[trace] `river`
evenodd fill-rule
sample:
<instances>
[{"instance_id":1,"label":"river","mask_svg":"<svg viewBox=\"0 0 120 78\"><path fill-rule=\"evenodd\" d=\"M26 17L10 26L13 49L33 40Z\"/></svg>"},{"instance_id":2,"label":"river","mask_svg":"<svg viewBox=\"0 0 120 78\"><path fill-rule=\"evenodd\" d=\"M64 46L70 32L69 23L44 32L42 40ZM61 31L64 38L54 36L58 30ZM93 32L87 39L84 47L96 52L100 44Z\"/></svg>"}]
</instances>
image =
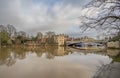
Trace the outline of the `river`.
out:
<instances>
[{"instance_id":1,"label":"river","mask_svg":"<svg viewBox=\"0 0 120 78\"><path fill-rule=\"evenodd\" d=\"M68 47L52 46L44 46L40 47L26 47L22 48L18 47L14 48L0 48L0 78L92 78L92 77L101 66L104 65L111 63L113 59L110 57L117 55L118 53L119 52L114 50L102 51L90 51L78 50L72 49Z\"/></svg>"}]
</instances>

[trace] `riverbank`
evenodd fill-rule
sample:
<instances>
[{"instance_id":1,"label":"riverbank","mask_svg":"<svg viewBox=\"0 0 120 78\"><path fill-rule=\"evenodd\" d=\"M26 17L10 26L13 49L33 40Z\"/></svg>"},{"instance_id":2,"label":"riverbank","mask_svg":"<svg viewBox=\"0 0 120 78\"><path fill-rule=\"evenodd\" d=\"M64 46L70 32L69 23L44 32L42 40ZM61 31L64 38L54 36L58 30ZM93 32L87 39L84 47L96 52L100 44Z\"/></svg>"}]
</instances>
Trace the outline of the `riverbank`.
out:
<instances>
[{"instance_id":1,"label":"riverbank","mask_svg":"<svg viewBox=\"0 0 120 78\"><path fill-rule=\"evenodd\" d=\"M107 65L102 66L98 71L93 77L94 78L119 78L120 76L120 63L119 62L115 62Z\"/></svg>"}]
</instances>

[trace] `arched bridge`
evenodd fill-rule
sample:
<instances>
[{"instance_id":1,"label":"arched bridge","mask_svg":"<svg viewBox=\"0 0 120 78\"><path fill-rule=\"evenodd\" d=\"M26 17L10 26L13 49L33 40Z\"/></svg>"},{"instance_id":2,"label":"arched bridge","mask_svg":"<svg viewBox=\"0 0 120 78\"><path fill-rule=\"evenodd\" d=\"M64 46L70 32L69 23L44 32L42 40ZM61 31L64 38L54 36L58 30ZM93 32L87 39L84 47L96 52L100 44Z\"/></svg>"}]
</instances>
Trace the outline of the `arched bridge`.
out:
<instances>
[{"instance_id":1,"label":"arched bridge","mask_svg":"<svg viewBox=\"0 0 120 78\"><path fill-rule=\"evenodd\" d=\"M67 41L66 43L67 47L69 45L79 44L77 43L86 42L84 41ZM101 40L96 40L94 41L90 41L94 43L100 43L102 44L107 43L105 41Z\"/></svg>"}]
</instances>

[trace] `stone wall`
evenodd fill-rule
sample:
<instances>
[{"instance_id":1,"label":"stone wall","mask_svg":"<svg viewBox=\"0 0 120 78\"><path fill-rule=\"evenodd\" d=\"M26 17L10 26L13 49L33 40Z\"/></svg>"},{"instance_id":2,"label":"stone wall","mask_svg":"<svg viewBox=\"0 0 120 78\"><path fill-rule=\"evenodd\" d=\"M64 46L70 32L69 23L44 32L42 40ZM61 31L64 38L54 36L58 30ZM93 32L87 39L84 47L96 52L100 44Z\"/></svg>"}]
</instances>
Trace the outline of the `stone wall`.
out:
<instances>
[{"instance_id":1,"label":"stone wall","mask_svg":"<svg viewBox=\"0 0 120 78\"><path fill-rule=\"evenodd\" d=\"M114 41L116 42L111 41L113 42L109 42L107 43L107 47L118 48L119 48L119 41Z\"/></svg>"}]
</instances>

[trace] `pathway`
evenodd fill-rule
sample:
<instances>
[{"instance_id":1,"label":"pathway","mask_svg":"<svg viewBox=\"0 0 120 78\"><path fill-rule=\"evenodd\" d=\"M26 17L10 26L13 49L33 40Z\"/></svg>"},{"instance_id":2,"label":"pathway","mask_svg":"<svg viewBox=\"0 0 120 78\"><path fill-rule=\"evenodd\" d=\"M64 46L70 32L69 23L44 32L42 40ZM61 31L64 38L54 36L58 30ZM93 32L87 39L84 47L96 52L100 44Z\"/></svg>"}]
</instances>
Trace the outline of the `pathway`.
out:
<instances>
[{"instance_id":1,"label":"pathway","mask_svg":"<svg viewBox=\"0 0 120 78\"><path fill-rule=\"evenodd\" d=\"M114 63L107 65L101 67L100 69L93 78L120 78L120 63L114 62L116 63Z\"/></svg>"}]
</instances>

